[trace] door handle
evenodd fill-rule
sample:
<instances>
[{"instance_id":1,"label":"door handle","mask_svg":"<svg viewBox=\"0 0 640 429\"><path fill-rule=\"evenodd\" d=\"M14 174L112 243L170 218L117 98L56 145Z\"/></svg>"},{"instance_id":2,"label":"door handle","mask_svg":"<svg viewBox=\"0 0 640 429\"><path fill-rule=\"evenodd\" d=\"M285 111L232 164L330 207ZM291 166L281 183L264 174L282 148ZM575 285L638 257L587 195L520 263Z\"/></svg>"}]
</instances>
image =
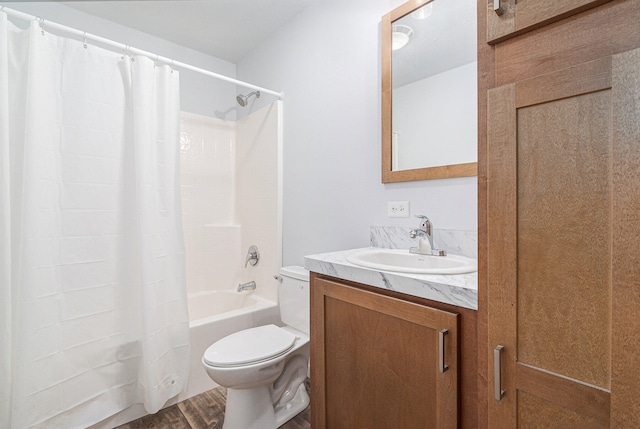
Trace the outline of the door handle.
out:
<instances>
[{"instance_id":1,"label":"door handle","mask_svg":"<svg viewBox=\"0 0 640 429\"><path fill-rule=\"evenodd\" d=\"M448 329L444 329L439 332L439 370L441 374L447 371L449 367L445 363L445 337L448 333Z\"/></svg>"},{"instance_id":2,"label":"door handle","mask_svg":"<svg viewBox=\"0 0 640 429\"><path fill-rule=\"evenodd\" d=\"M494 350L494 397L496 401L500 401L505 394L505 390L501 390L501 353L504 348L502 345L498 345Z\"/></svg>"},{"instance_id":3,"label":"door handle","mask_svg":"<svg viewBox=\"0 0 640 429\"><path fill-rule=\"evenodd\" d=\"M501 4L501 0L494 0L493 5L494 11L498 16L502 16L504 14L504 10Z\"/></svg>"}]
</instances>

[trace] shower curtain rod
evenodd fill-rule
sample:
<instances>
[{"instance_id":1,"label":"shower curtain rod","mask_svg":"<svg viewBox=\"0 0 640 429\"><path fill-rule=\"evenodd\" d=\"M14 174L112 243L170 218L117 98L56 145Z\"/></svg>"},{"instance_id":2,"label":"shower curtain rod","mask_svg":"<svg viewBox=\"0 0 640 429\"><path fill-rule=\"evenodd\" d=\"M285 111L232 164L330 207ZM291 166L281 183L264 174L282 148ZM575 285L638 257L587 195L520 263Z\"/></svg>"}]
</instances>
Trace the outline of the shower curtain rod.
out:
<instances>
[{"instance_id":1,"label":"shower curtain rod","mask_svg":"<svg viewBox=\"0 0 640 429\"><path fill-rule=\"evenodd\" d=\"M195 72L215 78L247 88L276 96L282 100L283 94L279 92L271 90L232 78L168 58L164 57L108 39L53 22L25 13L8 8L4 6L0 6L0 12L4 12L9 16L25 20L36 20L44 31L49 28L68 33L81 37L84 42L90 40L100 44L120 49L127 54L133 54L142 55L147 57L174 67L179 67L183 69Z\"/></svg>"}]
</instances>

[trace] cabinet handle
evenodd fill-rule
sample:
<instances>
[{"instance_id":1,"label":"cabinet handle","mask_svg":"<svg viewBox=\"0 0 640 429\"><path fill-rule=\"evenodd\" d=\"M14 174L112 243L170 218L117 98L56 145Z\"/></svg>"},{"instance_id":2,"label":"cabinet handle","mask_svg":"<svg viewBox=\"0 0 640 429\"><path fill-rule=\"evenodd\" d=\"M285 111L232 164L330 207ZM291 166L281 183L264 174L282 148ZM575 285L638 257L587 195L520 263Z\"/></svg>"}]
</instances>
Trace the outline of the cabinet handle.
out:
<instances>
[{"instance_id":1,"label":"cabinet handle","mask_svg":"<svg viewBox=\"0 0 640 429\"><path fill-rule=\"evenodd\" d=\"M504 348L502 345L498 345L494 350L494 396L496 401L500 401L505 394L505 390L501 390L501 353Z\"/></svg>"},{"instance_id":2,"label":"cabinet handle","mask_svg":"<svg viewBox=\"0 0 640 429\"><path fill-rule=\"evenodd\" d=\"M440 373L445 373L449 367L445 363L445 337L448 333L448 329L444 329L439 332L439 369Z\"/></svg>"},{"instance_id":3,"label":"cabinet handle","mask_svg":"<svg viewBox=\"0 0 640 429\"><path fill-rule=\"evenodd\" d=\"M504 14L504 10L501 4L501 0L494 0L493 6L494 4L494 11L498 16L502 16Z\"/></svg>"}]
</instances>

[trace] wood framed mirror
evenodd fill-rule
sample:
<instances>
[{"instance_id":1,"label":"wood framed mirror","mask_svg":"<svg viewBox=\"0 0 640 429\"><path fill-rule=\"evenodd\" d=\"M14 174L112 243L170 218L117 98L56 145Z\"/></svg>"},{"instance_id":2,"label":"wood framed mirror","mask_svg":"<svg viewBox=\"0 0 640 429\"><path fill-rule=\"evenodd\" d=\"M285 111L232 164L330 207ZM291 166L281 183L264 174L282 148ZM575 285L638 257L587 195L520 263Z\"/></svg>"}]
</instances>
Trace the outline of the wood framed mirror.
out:
<instances>
[{"instance_id":1,"label":"wood framed mirror","mask_svg":"<svg viewBox=\"0 0 640 429\"><path fill-rule=\"evenodd\" d=\"M386 183L473 176L477 175L477 29L475 0L409 0L382 17L382 182ZM398 47L405 40L405 45Z\"/></svg>"}]
</instances>

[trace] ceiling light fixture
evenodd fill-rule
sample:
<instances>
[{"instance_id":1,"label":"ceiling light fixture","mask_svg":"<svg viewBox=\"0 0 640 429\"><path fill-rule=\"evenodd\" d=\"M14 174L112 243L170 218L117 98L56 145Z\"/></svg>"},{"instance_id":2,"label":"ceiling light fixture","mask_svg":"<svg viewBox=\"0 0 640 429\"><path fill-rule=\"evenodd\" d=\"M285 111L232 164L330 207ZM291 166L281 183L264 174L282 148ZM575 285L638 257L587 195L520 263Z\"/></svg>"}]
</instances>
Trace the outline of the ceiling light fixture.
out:
<instances>
[{"instance_id":1,"label":"ceiling light fixture","mask_svg":"<svg viewBox=\"0 0 640 429\"><path fill-rule=\"evenodd\" d=\"M410 27L403 25L394 25L392 28L392 50L397 50L403 47L409 42L413 35L413 31Z\"/></svg>"},{"instance_id":2,"label":"ceiling light fixture","mask_svg":"<svg viewBox=\"0 0 640 429\"><path fill-rule=\"evenodd\" d=\"M433 2L431 2L427 4L416 10L411 14L413 18L420 20L428 18L432 13L433 9Z\"/></svg>"}]
</instances>

